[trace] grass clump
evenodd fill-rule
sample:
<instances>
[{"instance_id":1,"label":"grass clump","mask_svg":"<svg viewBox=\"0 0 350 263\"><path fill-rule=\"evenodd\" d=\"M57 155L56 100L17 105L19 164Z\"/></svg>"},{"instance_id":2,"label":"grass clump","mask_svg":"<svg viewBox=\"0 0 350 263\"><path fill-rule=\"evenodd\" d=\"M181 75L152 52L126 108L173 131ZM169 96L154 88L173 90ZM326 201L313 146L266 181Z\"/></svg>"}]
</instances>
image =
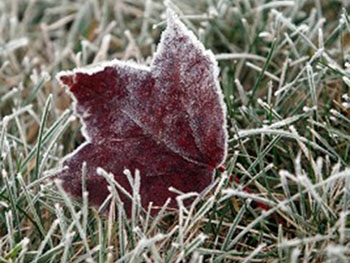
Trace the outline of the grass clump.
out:
<instances>
[{"instance_id":1,"label":"grass clump","mask_svg":"<svg viewBox=\"0 0 350 263\"><path fill-rule=\"evenodd\" d=\"M220 79L228 111L229 149L226 172L217 174L216 181L200 199L197 195L191 207L186 208L181 205L184 200L193 196L179 196L180 210L170 215L161 214L154 218L141 211L135 197L132 218L128 220L120 206L106 215L88 207L88 197L84 192L82 203L78 204L68 198L58 183L49 179L62 157L83 142L79 123L72 113L70 99L53 77L58 71L114 58L135 60L145 65L149 62L162 29L165 9L163 1L114 1L110 0L16 1L0 1L0 170L0 262L297 262L350 262L350 248L350 66L349 62L350 20L345 1L260 1L174 1L170 4L186 24L216 56L221 70ZM137 186L138 171L126 171ZM116 188L111 181L111 191ZM101 170L102 176L110 176Z\"/></svg>"}]
</instances>

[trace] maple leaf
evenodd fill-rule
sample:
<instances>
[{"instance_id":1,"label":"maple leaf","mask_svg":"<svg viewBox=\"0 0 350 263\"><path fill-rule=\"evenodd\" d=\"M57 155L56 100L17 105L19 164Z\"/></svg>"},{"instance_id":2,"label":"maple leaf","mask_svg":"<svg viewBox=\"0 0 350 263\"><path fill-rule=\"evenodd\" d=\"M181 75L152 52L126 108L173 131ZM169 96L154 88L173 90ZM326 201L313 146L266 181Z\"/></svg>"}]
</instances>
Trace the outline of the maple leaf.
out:
<instances>
[{"instance_id":1,"label":"maple leaf","mask_svg":"<svg viewBox=\"0 0 350 263\"><path fill-rule=\"evenodd\" d=\"M149 202L153 202L154 206L162 206L168 198L172 197L171 207L177 206L174 201L175 193L168 191L171 186L183 192L200 192L212 182L214 170L224 161L226 154L227 135L225 128L225 109L222 95L218 81L218 69L213 54L207 50L172 12L168 11L167 29L162 33L161 40L150 67L141 66L134 63L115 60L89 68L65 71L58 74L58 78L62 84L68 87L76 101L75 108L83 123L83 134L87 141L69 155L64 158L63 163L64 168L57 175L62 179L65 190L75 197L80 197L82 190L82 164L86 162L86 183L90 204L99 206L109 194L106 180L95 171L100 167L114 175L116 181L131 193L131 186L123 172L126 168L132 171L138 169L141 175L140 195L143 207L147 207ZM130 212L131 201L120 194L127 212Z\"/></svg>"}]
</instances>

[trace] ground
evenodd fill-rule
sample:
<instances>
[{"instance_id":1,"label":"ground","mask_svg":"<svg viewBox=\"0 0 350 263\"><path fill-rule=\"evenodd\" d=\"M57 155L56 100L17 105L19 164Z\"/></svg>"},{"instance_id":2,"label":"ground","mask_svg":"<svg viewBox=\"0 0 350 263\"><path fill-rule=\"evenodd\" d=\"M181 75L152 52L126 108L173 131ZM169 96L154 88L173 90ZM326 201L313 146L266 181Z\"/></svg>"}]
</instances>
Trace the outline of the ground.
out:
<instances>
[{"instance_id":1,"label":"ground","mask_svg":"<svg viewBox=\"0 0 350 263\"><path fill-rule=\"evenodd\" d=\"M223 1L203 0L196 1L120 0L35 0L2 0L0 4L0 166L2 175L0 179L0 262L267 262L350 262L350 63L349 58L350 30L349 1L332 0L268 1L259 0ZM73 111L71 98L55 78L58 72L88 65L111 59L132 60L144 65L149 64L165 24L165 5L170 6L208 49L214 53L220 69L220 83L227 107L228 155L225 163L226 171L218 168L212 188L204 193L187 208L183 207L173 213L150 218L147 214L136 208L131 218L127 218L121 208L104 213L88 206L88 197L84 196L81 201L70 199L52 177L64 156L83 143L84 139L80 131L81 123ZM130 171L128 175L135 176L136 171Z\"/></svg>"}]
</instances>

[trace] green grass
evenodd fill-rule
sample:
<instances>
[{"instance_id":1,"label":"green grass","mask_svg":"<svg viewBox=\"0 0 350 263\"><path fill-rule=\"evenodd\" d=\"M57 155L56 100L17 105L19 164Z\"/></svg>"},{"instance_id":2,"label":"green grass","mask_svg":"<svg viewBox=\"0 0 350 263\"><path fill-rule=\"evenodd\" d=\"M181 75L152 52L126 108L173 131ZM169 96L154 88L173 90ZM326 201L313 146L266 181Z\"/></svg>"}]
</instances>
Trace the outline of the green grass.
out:
<instances>
[{"instance_id":1,"label":"green grass","mask_svg":"<svg viewBox=\"0 0 350 263\"><path fill-rule=\"evenodd\" d=\"M216 181L201 198L196 197L191 207L184 207L182 203L188 196L178 197L180 209L171 215L162 213L153 219L140 209L136 192L132 194L134 204L132 216L129 220L118 203L117 186L105 171L99 171L110 183L113 201L118 206L106 215L88 207L88 197L84 194L81 204L69 199L57 182L51 179L62 157L83 142L79 121L73 114L70 98L58 84L54 76L59 71L114 58L135 60L143 64L149 63L164 25L165 6L162 1L154 0L141 1L111 0L13 1L5 0L0 2L0 203L0 262L267 262L350 262L350 17L347 13L346 1L327 0L265 1L261 0L223 1L174 1L170 4L184 22L216 56L221 70L220 80L228 111L229 147L225 173L217 172ZM125 171L137 188L138 172ZM271 208L264 212L256 202L267 204ZM230 178L230 173L241 179L239 184Z\"/></svg>"}]
</instances>

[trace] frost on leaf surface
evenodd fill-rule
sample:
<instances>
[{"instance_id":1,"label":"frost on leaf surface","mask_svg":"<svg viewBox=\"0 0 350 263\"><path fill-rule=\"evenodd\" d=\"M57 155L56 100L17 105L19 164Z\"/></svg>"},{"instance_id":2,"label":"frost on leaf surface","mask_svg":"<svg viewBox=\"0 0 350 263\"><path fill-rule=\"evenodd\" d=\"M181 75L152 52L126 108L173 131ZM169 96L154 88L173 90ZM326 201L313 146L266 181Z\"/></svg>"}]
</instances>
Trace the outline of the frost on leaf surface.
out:
<instances>
[{"instance_id":1,"label":"frost on leaf surface","mask_svg":"<svg viewBox=\"0 0 350 263\"><path fill-rule=\"evenodd\" d=\"M225 160L227 137L225 129L225 111L221 91L217 80L218 70L214 57L172 13L168 11L168 23L150 67L146 67L114 60L91 68L79 69L59 73L58 78L62 84L68 87L76 101L75 109L84 124L83 133L87 141L63 160L64 168L57 175L62 179L65 190L75 197L81 197L82 178L82 165L85 161L87 170L86 182L90 203L97 206L101 204L109 194L106 180L96 172L98 166L113 174L117 182L131 193L131 186L123 172L126 167L132 171L139 168L141 176L140 194L143 207L147 208L149 202L153 202L154 206L162 206L168 197L172 197L171 207L175 207L174 194L167 189L171 186L183 192L200 192L211 183L214 170ZM120 192L121 197L127 212L130 212L131 202Z\"/></svg>"}]
</instances>

